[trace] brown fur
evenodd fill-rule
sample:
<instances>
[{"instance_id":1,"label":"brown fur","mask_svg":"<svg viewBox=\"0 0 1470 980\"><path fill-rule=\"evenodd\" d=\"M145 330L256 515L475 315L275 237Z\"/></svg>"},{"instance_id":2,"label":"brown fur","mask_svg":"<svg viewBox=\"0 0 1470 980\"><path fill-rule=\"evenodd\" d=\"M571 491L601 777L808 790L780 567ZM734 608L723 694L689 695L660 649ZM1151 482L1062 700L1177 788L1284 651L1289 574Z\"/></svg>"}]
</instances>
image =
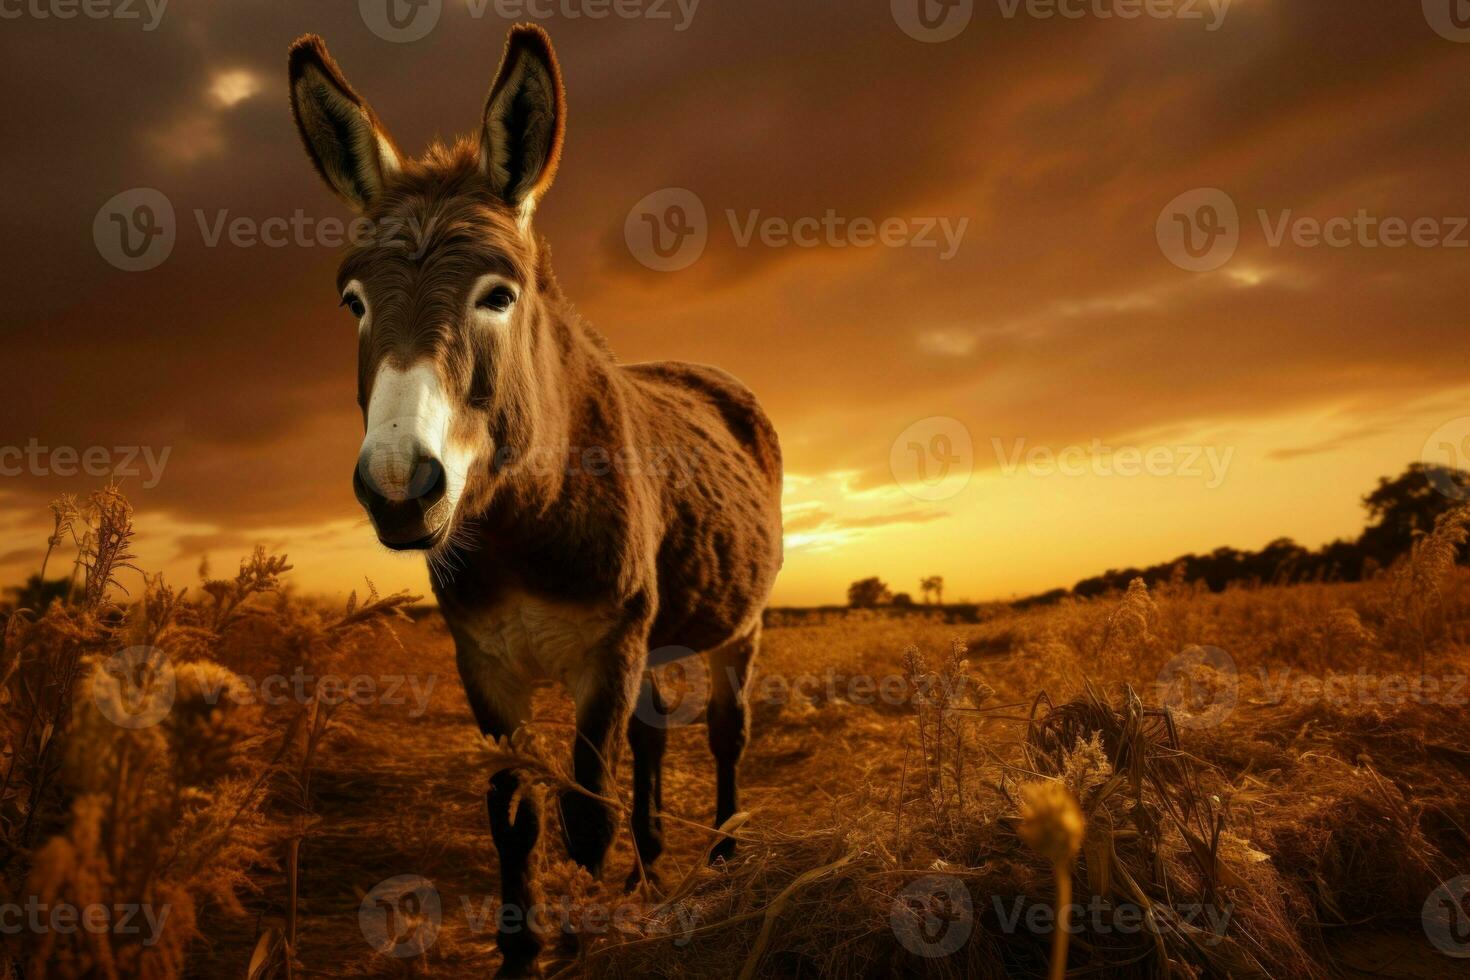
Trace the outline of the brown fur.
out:
<instances>
[{"instance_id":1,"label":"brown fur","mask_svg":"<svg viewBox=\"0 0 1470 980\"><path fill-rule=\"evenodd\" d=\"M456 643L468 698L485 733L504 736L526 720L535 668L494 654L520 637L562 644L586 641L567 677L578 709L577 780L594 793L604 792L605 768L630 720L636 760L634 833L645 864L660 850L658 771L664 735L656 720L660 694L645 675L650 650L673 647L711 654L710 739L720 770L717 824L735 812L735 766L745 739L744 689L759 636L759 617L782 561L782 460L775 431L748 388L713 367L673 362L620 365L600 336L579 318L556 284L546 246L529 230L529 212L554 175L566 122L561 80L547 37L537 28L516 28L486 106L514 105L500 130L528 129L500 169L484 165L492 123L479 138L433 149L420 161L400 159L395 172L352 158L322 161L338 147L368 144L352 138L358 117L332 120L325 135L302 123L303 137L320 172L348 201L362 188L354 173L384 173L363 209L376 232L344 257L338 285L359 279L374 296L373 322L360 343L359 399L365 411L380 366L435 363L456 408L455 430L470 433L481 448L455 513L431 553L432 584ZM527 900L527 853L539 834L540 818L527 797L510 820L518 777L502 772L486 796L492 830L501 857L503 899L512 904ZM572 857L598 870L615 826L603 806L573 792L560 801ZM503 331L477 330L469 315L475 280L492 271L520 286L511 321ZM346 92L375 132L380 127L314 37L292 47L292 79L314 64ZM508 975L531 968L540 942L526 934L499 935ZM526 91L504 91L508 79L531 77ZM638 698L656 721L632 713Z\"/></svg>"}]
</instances>

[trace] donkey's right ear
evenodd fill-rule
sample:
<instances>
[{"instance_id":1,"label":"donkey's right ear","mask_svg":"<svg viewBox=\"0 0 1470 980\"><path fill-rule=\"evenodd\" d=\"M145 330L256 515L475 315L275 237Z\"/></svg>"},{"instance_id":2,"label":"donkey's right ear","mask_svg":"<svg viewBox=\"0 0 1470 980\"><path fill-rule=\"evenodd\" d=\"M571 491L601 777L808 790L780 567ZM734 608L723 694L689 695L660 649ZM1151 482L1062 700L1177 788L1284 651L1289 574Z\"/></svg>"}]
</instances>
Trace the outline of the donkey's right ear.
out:
<instances>
[{"instance_id":1,"label":"donkey's right ear","mask_svg":"<svg viewBox=\"0 0 1470 980\"><path fill-rule=\"evenodd\" d=\"M289 49L289 72L291 103L297 127L316 169L337 194L357 211L363 211L381 191L386 179L400 170L400 154L373 112L348 83L319 36L310 34L298 38Z\"/></svg>"}]
</instances>

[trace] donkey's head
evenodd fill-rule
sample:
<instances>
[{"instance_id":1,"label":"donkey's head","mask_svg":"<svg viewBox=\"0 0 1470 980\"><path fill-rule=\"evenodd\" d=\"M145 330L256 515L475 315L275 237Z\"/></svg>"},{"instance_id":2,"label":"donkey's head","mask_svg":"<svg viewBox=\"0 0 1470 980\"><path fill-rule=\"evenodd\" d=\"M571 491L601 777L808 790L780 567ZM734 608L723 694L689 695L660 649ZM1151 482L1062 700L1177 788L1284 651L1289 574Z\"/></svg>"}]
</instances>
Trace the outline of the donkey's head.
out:
<instances>
[{"instance_id":1,"label":"donkey's head","mask_svg":"<svg viewBox=\"0 0 1470 980\"><path fill-rule=\"evenodd\" d=\"M336 279L341 302L358 324L359 398L367 432L353 474L353 487L383 543L394 549L431 549L448 541L461 514L488 494L497 451L517 456L533 439L540 417L537 387L555 342L543 327L555 285L529 222L537 201L553 180L563 143L565 104L560 74L548 36L538 27L520 25L511 31L500 68L488 94L479 137L432 149L421 161L406 157L342 74L320 38L310 34L297 40L290 51L291 102L297 125L315 167L337 194L362 215Z\"/></svg>"}]
</instances>

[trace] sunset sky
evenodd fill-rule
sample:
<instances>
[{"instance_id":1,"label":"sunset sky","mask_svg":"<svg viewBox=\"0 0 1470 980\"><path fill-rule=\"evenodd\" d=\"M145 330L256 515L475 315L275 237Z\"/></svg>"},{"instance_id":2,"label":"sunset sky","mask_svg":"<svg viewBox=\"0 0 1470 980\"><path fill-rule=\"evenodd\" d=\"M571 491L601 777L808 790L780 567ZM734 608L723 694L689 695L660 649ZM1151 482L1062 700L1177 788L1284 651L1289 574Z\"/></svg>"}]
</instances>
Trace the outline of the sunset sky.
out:
<instances>
[{"instance_id":1,"label":"sunset sky","mask_svg":"<svg viewBox=\"0 0 1470 980\"><path fill-rule=\"evenodd\" d=\"M741 377L760 396L782 436L787 466L787 556L776 603L840 602L850 580L874 574L913 592L921 575L943 574L947 598L994 599L1043 591L1107 569L1288 535L1311 547L1360 529L1362 492L1442 444L1470 449L1470 229L1470 44L1418 2L1191 0L1175 6L1202 16L1119 18L1112 0L1064 3L1080 17L1041 17L1023 0L974 0L971 20L950 40L917 40L908 1L624 0L653 16L589 18L590 0L533 3L558 48L571 106L561 173L537 215L565 290L623 360L679 359L714 363ZM373 32L375 3L177 2L139 19L37 16L42 0L0 24L6 214L0 468L17 464L5 447L146 447L162 468L154 485L143 457L122 484L137 507L139 564L189 584L203 553L221 573L258 540L290 552L302 589L344 594L370 576L381 589L427 588L422 560L379 547L349 488L363 427L355 399L356 328L333 292L338 249L309 229L279 248L214 238L233 219L303 226L350 217L312 170L291 123L284 52L298 33L317 31L405 151L474 129L508 26L526 4L429 0L438 22L420 39L398 43ZM102 479L43 475L27 462L0 475L0 584L16 583L39 566L54 494L92 490ZM99 248L110 198L137 187L159 191L175 213L173 251L146 272L116 269ZM706 212L704 251L688 267L658 272L627 233L641 201L668 202L671 188L689 190ZM1185 219L1218 215L1236 249L1194 262L1167 233ZM759 231L768 217L820 230L799 244ZM1326 243L1298 220L1358 219ZM863 222L889 228L888 243L856 244ZM1390 218L1419 231L1394 246Z\"/></svg>"}]
</instances>

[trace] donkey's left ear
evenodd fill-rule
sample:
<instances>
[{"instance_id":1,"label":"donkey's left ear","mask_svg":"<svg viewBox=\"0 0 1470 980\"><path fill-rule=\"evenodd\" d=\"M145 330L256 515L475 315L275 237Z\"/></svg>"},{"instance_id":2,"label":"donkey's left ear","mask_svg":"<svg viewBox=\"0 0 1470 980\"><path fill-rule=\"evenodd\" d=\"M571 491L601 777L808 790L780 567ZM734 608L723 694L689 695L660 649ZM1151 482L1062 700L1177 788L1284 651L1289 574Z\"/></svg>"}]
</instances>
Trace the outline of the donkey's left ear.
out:
<instances>
[{"instance_id":1,"label":"donkey's left ear","mask_svg":"<svg viewBox=\"0 0 1470 980\"><path fill-rule=\"evenodd\" d=\"M518 25L511 30L499 70L486 101L480 149L480 167L503 202L529 216L539 198L552 183L558 166L565 133L566 105L562 79L548 34L536 25Z\"/></svg>"},{"instance_id":2,"label":"donkey's left ear","mask_svg":"<svg viewBox=\"0 0 1470 980\"><path fill-rule=\"evenodd\" d=\"M386 179L400 170L400 154L370 107L350 86L320 37L308 34L296 39L289 52L289 81L293 114L309 156L324 179L349 205L362 212L381 191Z\"/></svg>"}]
</instances>

